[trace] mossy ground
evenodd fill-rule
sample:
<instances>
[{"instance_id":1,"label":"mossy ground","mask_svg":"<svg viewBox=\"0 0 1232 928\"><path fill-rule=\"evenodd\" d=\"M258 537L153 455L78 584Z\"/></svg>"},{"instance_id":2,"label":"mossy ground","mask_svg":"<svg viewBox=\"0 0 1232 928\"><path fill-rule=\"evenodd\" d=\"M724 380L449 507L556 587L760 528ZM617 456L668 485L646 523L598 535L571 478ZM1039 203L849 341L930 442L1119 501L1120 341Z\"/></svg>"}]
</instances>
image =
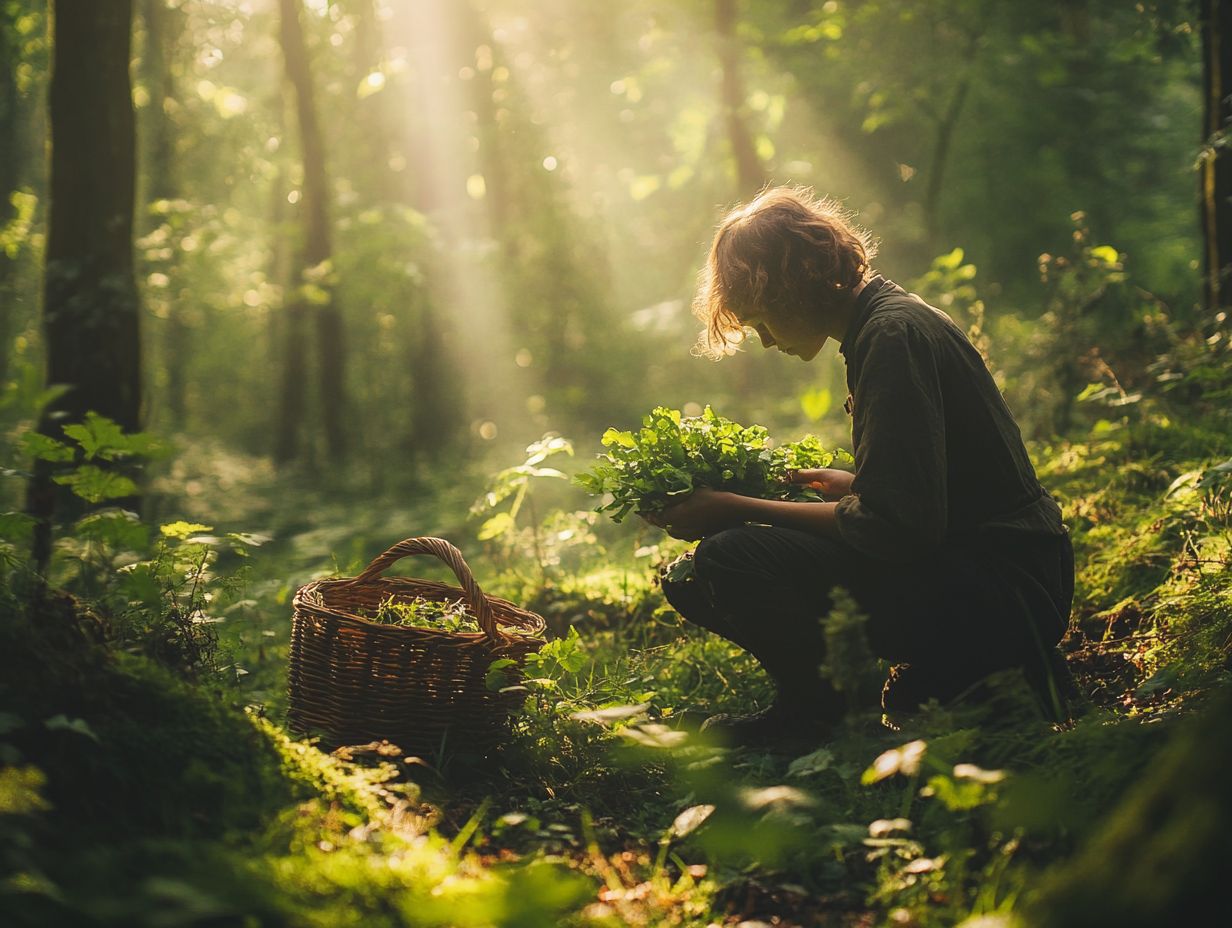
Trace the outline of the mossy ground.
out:
<instances>
[{"instance_id":1,"label":"mossy ground","mask_svg":"<svg viewBox=\"0 0 1232 928\"><path fill-rule=\"evenodd\" d=\"M1017 680L1004 680L985 703L937 708L891 732L872 707L859 708L828 743L786 754L721 750L695 735L695 719L711 711L749 708L769 694L766 680L747 657L716 638L682 626L649 580L652 563L673 553L620 537L601 529L581 550L564 550L549 570L494 550L491 592L523 601L579 636L552 647L506 745L483 762L456 751L414 760L381 745L330 756L282 730L287 592L325 566L312 554L346 541L350 569L380 549L389 527L354 533L355 509L321 507L315 520L264 513L277 543L253 554L240 608L223 632L227 673L187 680L143 657L116 652L87 604L56 594L31 609L32 590L7 589L0 645L0 867L5 923L21 925L710 925L753 919L795 925L952 925L970 916L1058 925L1077 899L1070 869L1097 886L1100 847L1124 849L1133 809L1163 802L1139 794L1141 782L1173 796L1189 775L1200 795L1214 761L1168 765L1174 727L1226 680L1232 631L1227 490L1198 483L1228 452L1220 430L1155 423L1130 426L1038 452L1041 477L1063 502L1080 562L1074 628L1064 645L1088 702L1075 724L1058 728L1043 722ZM452 520L447 498L431 510L402 514L432 532L460 538L474 527ZM1206 841L1202 829L1182 836L1167 809L1158 815L1160 848Z\"/></svg>"}]
</instances>

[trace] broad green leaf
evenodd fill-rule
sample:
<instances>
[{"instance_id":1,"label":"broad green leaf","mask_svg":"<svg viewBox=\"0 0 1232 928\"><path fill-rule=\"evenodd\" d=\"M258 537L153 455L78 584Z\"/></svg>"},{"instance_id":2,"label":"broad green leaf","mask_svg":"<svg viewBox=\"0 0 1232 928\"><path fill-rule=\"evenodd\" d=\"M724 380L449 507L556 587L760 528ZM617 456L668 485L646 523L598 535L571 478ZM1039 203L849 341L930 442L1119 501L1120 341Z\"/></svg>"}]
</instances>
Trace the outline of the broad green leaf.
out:
<instances>
[{"instance_id":1,"label":"broad green leaf","mask_svg":"<svg viewBox=\"0 0 1232 928\"><path fill-rule=\"evenodd\" d=\"M502 658L492 661L489 665L485 674L485 688L489 691L499 691L507 687L513 675L509 672L509 668L516 666L516 661L508 658Z\"/></svg>"},{"instance_id":2,"label":"broad green leaf","mask_svg":"<svg viewBox=\"0 0 1232 928\"><path fill-rule=\"evenodd\" d=\"M75 452L70 446L37 432L30 431L23 433L20 439L20 444L27 455L36 459L52 462L64 462L73 460Z\"/></svg>"},{"instance_id":3,"label":"broad green leaf","mask_svg":"<svg viewBox=\"0 0 1232 928\"><path fill-rule=\"evenodd\" d=\"M98 458L113 460L129 457L150 456L160 453L163 449L160 442L152 436L144 432L126 433L115 421L92 411L87 413L83 422L63 426L64 434L75 441L81 448L87 460Z\"/></svg>"},{"instance_id":4,"label":"broad green leaf","mask_svg":"<svg viewBox=\"0 0 1232 928\"><path fill-rule=\"evenodd\" d=\"M0 514L0 539L19 544L24 544L32 537L33 529L37 521L35 518L25 513L8 511Z\"/></svg>"},{"instance_id":5,"label":"broad green leaf","mask_svg":"<svg viewBox=\"0 0 1232 928\"><path fill-rule=\"evenodd\" d=\"M485 521L478 533L478 540L487 541L499 537L512 530L515 526L515 520L509 512L500 512Z\"/></svg>"},{"instance_id":6,"label":"broad green leaf","mask_svg":"<svg viewBox=\"0 0 1232 928\"><path fill-rule=\"evenodd\" d=\"M139 489L133 481L124 475L92 465L83 465L68 474L53 477L55 482L69 487L74 494L91 503L97 503L110 499L118 499L137 495Z\"/></svg>"},{"instance_id":7,"label":"broad green leaf","mask_svg":"<svg viewBox=\"0 0 1232 928\"><path fill-rule=\"evenodd\" d=\"M113 420L90 411L83 422L64 426L63 431L65 435L78 443L85 454L86 460L92 460L104 451L124 448L125 438L122 428Z\"/></svg>"},{"instance_id":8,"label":"broad green leaf","mask_svg":"<svg viewBox=\"0 0 1232 928\"><path fill-rule=\"evenodd\" d=\"M149 528L141 522L136 513L119 509L110 509L89 514L76 522L76 531L80 536L98 541L117 549L130 550L140 550L145 548L149 540Z\"/></svg>"}]
</instances>

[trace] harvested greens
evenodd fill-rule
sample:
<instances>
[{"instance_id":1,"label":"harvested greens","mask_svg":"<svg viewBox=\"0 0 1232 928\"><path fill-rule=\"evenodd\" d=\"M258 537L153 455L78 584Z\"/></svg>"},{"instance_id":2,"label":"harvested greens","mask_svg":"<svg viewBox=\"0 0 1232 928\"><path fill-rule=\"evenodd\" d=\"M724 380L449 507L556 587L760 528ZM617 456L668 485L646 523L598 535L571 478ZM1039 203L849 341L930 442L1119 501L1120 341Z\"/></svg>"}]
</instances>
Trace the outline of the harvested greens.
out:
<instances>
[{"instance_id":1,"label":"harvested greens","mask_svg":"<svg viewBox=\"0 0 1232 928\"><path fill-rule=\"evenodd\" d=\"M846 452L826 450L815 437L776 446L763 426L743 426L716 414L708 405L700 416L686 417L680 411L658 406L643 419L643 428L633 431L606 430L601 442L609 451L600 455L593 469L575 476L575 483L593 495L611 495L596 511L609 512L616 523L622 521L630 511L649 512L664 509L673 499L703 486L763 498L821 501L817 490L785 482L788 470L827 467Z\"/></svg>"},{"instance_id":2,"label":"harvested greens","mask_svg":"<svg viewBox=\"0 0 1232 928\"><path fill-rule=\"evenodd\" d=\"M467 611L463 601L437 601L418 596L411 600L398 600L391 596L379 604L377 612L364 616L374 622L410 628L423 628L455 633L476 633L481 631L479 624Z\"/></svg>"}]
</instances>

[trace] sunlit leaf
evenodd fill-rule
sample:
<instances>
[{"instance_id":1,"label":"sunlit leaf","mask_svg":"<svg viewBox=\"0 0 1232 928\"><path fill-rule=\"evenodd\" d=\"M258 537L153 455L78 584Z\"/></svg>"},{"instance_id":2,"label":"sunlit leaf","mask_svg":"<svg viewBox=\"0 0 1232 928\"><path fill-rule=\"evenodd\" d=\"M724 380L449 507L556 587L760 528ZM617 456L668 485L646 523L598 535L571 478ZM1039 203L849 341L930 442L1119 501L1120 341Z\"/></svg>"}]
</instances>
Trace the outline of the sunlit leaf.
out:
<instances>
[{"instance_id":1,"label":"sunlit leaf","mask_svg":"<svg viewBox=\"0 0 1232 928\"><path fill-rule=\"evenodd\" d=\"M816 804L816 798L797 788L783 785L761 788L746 788L741 793L741 799L745 807L753 811L759 811L771 808L811 807Z\"/></svg>"},{"instance_id":2,"label":"sunlit leaf","mask_svg":"<svg viewBox=\"0 0 1232 928\"><path fill-rule=\"evenodd\" d=\"M577 720L598 722L604 724L628 719L644 714L649 707L649 703L640 703L633 705L620 705L592 710L579 711L571 714L570 718Z\"/></svg>"},{"instance_id":3,"label":"sunlit leaf","mask_svg":"<svg viewBox=\"0 0 1232 928\"><path fill-rule=\"evenodd\" d=\"M96 742L101 740L84 719L78 718L70 718L63 714L59 714L43 721L46 729L56 731L67 731L84 736Z\"/></svg>"},{"instance_id":4,"label":"sunlit leaf","mask_svg":"<svg viewBox=\"0 0 1232 928\"><path fill-rule=\"evenodd\" d=\"M672 729L659 723L652 723L644 725L632 726L619 729L618 734L632 742L641 746L654 749L668 749L680 746L688 740L688 734L684 731Z\"/></svg>"},{"instance_id":5,"label":"sunlit leaf","mask_svg":"<svg viewBox=\"0 0 1232 928\"><path fill-rule=\"evenodd\" d=\"M180 520L175 522L160 525L160 531L163 536L175 539L183 540L197 533L212 531L212 526Z\"/></svg>"},{"instance_id":6,"label":"sunlit leaf","mask_svg":"<svg viewBox=\"0 0 1232 928\"><path fill-rule=\"evenodd\" d=\"M102 469L93 465L83 465L70 473L53 477L55 482L69 487L74 494L91 503L134 496L138 493L138 487L131 479L116 472Z\"/></svg>"},{"instance_id":7,"label":"sunlit leaf","mask_svg":"<svg viewBox=\"0 0 1232 928\"><path fill-rule=\"evenodd\" d=\"M866 785L880 781L899 773L909 776L918 774L921 762L928 745L922 740L916 740L882 753L864 773L861 779L862 783Z\"/></svg>"},{"instance_id":8,"label":"sunlit leaf","mask_svg":"<svg viewBox=\"0 0 1232 928\"><path fill-rule=\"evenodd\" d=\"M500 512L485 521L477 534L478 540L487 541L501 536L515 528L515 520L509 512Z\"/></svg>"},{"instance_id":9,"label":"sunlit leaf","mask_svg":"<svg viewBox=\"0 0 1232 928\"><path fill-rule=\"evenodd\" d=\"M678 838L684 837L693 832L704 823L715 810L715 806L708 804L700 804L689 807L676 816L670 830L671 835Z\"/></svg>"}]
</instances>

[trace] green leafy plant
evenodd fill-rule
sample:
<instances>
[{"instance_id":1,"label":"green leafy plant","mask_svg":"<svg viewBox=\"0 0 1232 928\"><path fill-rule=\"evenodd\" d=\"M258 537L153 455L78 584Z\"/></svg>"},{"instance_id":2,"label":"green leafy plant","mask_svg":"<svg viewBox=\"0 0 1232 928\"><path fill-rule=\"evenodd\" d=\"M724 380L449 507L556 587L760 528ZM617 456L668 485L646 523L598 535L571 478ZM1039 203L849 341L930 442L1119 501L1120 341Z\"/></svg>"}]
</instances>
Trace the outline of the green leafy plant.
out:
<instances>
[{"instance_id":1,"label":"green leafy plant","mask_svg":"<svg viewBox=\"0 0 1232 928\"><path fill-rule=\"evenodd\" d=\"M504 469L493 476L484 495L472 505L470 513L473 517L488 516L478 530L478 540L493 544L507 562L526 549L532 552L542 581L549 581L550 568L559 561L559 542L575 539L578 544L592 539L586 525L556 510L540 517L532 486L543 481L568 480L566 474L556 468L541 466L548 458L562 454L573 456L573 446L567 439L552 433L527 446L525 460L520 464ZM528 517L518 522L524 506Z\"/></svg>"},{"instance_id":2,"label":"green leafy plant","mask_svg":"<svg viewBox=\"0 0 1232 928\"><path fill-rule=\"evenodd\" d=\"M785 482L789 469L829 467L842 453L825 449L814 436L776 447L765 427L744 426L718 415L708 405L700 416L688 417L676 410L658 406L643 419L643 427L636 431L606 430L601 442L608 449L591 471L578 474L574 482L593 495L611 494L611 499L598 507L599 512L611 512L614 521L622 521L630 511L651 512L664 508L675 497L687 494L699 487L711 487L759 497L820 501L822 497L815 490Z\"/></svg>"},{"instance_id":3,"label":"green leafy plant","mask_svg":"<svg viewBox=\"0 0 1232 928\"><path fill-rule=\"evenodd\" d=\"M451 601L437 601L418 596L409 601L400 601L390 596L379 605L377 611L365 617L375 622L403 627L431 629L455 633L479 633L481 629L476 619L468 613L465 605L461 600Z\"/></svg>"}]
</instances>

